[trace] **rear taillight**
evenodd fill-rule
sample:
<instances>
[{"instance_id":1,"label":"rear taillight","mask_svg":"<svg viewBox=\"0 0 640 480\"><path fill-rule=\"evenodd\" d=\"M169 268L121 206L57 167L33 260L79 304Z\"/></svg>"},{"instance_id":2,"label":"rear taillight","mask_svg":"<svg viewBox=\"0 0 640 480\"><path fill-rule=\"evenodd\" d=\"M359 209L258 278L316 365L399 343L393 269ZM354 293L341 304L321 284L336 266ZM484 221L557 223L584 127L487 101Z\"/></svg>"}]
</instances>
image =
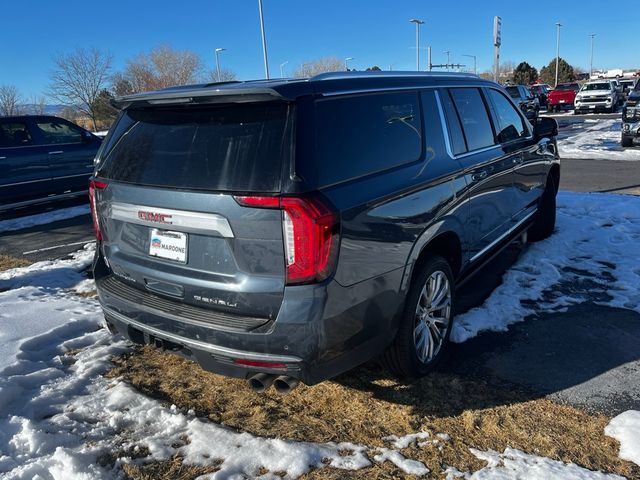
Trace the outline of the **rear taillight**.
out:
<instances>
[{"instance_id":1,"label":"rear taillight","mask_svg":"<svg viewBox=\"0 0 640 480\"><path fill-rule=\"evenodd\" d=\"M108 184L104 182L92 179L89 179L89 200L95 235L97 240L100 241L102 240L102 235L99 221L97 213L96 203L96 199L95 190L102 190L107 188Z\"/></svg>"},{"instance_id":2,"label":"rear taillight","mask_svg":"<svg viewBox=\"0 0 640 480\"><path fill-rule=\"evenodd\" d=\"M285 256L287 272L287 285L319 282L330 276L333 271L338 251L339 235L339 222L338 215L328 207L325 202L315 197L273 197L235 196L236 200L240 205L261 208L279 208L282 212L282 222Z\"/></svg>"}]
</instances>

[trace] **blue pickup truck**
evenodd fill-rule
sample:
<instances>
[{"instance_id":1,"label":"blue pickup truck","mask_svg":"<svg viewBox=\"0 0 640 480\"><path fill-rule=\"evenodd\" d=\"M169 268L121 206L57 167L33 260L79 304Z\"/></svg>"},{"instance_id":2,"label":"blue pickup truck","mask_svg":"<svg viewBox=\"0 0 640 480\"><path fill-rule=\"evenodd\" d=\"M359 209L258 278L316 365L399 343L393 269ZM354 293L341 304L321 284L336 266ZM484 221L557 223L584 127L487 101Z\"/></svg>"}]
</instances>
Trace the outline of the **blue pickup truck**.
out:
<instances>
[{"instance_id":1,"label":"blue pickup truck","mask_svg":"<svg viewBox=\"0 0 640 480\"><path fill-rule=\"evenodd\" d=\"M0 212L51 200L67 198L86 194L88 186L88 179L93 169L93 160L101 143L101 138L64 119L52 116L15 116L11 117L0 117Z\"/></svg>"}]
</instances>

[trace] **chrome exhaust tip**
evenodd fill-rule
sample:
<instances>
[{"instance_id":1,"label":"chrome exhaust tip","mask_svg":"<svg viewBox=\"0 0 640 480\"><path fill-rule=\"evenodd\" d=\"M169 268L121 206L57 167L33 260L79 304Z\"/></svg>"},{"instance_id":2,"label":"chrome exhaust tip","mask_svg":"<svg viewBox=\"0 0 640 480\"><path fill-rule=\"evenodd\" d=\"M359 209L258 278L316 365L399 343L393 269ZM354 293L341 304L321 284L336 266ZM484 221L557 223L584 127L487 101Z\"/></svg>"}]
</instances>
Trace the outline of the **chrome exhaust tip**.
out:
<instances>
[{"instance_id":1,"label":"chrome exhaust tip","mask_svg":"<svg viewBox=\"0 0 640 480\"><path fill-rule=\"evenodd\" d=\"M252 390L258 393L262 393L266 391L271 385L274 381L275 376L263 373L259 373L249 378L249 385Z\"/></svg>"},{"instance_id":2,"label":"chrome exhaust tip","mask_svg":"<svg viewBox=\"0 0 640 480\"><path fill-rule=\"evenodd\" d=\"M285 375L283 375L274 379L273 382L274 387L277 393L284 394L289 393L296 388L299 384L299 380Z\"/></svg>"}]
</instances>

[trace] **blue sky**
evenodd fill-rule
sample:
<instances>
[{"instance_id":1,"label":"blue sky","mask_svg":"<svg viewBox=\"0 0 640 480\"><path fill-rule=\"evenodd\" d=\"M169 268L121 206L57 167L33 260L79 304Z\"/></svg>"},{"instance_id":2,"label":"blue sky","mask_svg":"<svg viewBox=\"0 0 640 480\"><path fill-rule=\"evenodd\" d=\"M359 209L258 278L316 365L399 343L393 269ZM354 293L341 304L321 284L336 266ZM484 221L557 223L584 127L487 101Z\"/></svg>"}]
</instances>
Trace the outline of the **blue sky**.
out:
<instances>
[{"instance_id":1,"label":"blue sky","mask_svg":"<svg viewBox=\"0 0 640 480\"><path fill-rule=\"evenodd\" d=\"M617 15L603 22L595 0L518 2L502 0L413 1L353 0L264 0L265 18L272 77L279 75L279 65L287 60L286 71L291 72L299 63L322 56L355 57L349 65L360 70L375 64L384 69L409 70L415 67L415 28L408 20L418 17L426 22L421 31L422 65L426 65L426 46L433 46L433 63L445 63L445 50L451 51L452 61L471 65L472 60L461 55L477 55L479 71L490 69L493 55L492 28L494 14L503 18L501 60L526 61L539 68L555 56L555 22L564 23L561 33L561 55L572 64L588 69L590 43L588 33L596 33L594 68L640 68L640 49L636 48L638 31L637 15L624 15L623 8L604 10ZM97 47L113 54L115 69L122 68L128 58L162 44L194 50L202 56L209 68L215 67L214 48L227 48L221 55L221 65L234 71L241 80L264 77L257 0L186 0L182 2L163 0L112 0L108 2L31 0L19 2L2 2L3 27L0 31L0 84L15 84L26 97L46 92L53 56L80 47Z\"/></svg>"}]
</instances>

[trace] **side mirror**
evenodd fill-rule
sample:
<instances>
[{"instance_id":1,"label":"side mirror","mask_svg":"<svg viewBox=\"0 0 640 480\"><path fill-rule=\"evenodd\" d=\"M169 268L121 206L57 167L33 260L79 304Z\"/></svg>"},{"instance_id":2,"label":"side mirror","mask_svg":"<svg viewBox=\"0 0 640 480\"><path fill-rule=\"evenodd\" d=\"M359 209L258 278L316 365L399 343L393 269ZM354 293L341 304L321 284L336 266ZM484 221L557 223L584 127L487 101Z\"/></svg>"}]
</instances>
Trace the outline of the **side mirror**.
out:
<instances>
[{"instance_id":1,"label":"side mirror","mask_svg":"<svg viewBox=\"0 0 640 480\"><path fill-rule=\"evenodd\" d=\"M538 117L534 124L534 136L538 139L548 137L554 137L558 135L558 126L557 122L554 118L546 117Z\"/></svg>"}]
</instances>

